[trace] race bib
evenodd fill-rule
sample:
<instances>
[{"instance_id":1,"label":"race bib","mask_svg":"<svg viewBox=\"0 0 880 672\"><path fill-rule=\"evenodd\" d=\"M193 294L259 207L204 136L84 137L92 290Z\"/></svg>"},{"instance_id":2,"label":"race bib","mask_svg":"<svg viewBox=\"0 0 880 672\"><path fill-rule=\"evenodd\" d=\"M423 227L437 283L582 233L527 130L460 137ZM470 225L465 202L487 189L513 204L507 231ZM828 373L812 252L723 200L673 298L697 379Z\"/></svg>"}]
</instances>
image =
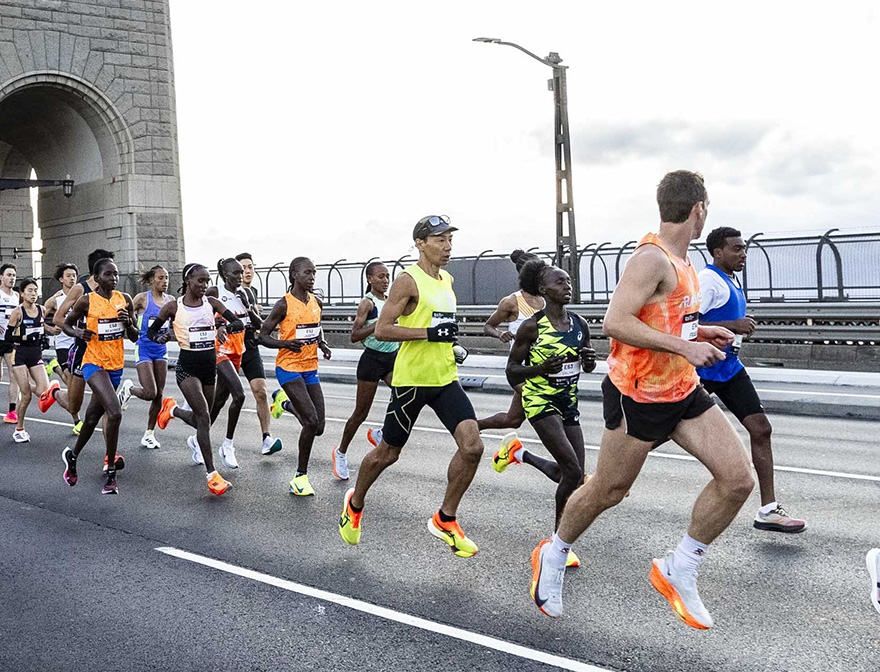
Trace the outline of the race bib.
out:
<instances>
[{"instance_id":1,"label":"race bib","mask_svg":"<svg viewBox=\"0 0 880 672\"><path fill-rule=\"evenodd\" d=\"M456 317L455 313L448 312L434 311L432 314L432 318L430 326L433 327L437 326L442 323L454 322L456 321Z\"/></svg>"},{"instance_id":2,"label":"race bib","mask_svg":"<svg viewBox=\"0 0 880 672\"><path fill-rule=\"evenodd\" d=\"M739 334L735 334L733 342L730 350L731 354L738 354L741 348L743 340L743 335Z\"/></svg>"},{"instance_id":3,"label":"race bib","mask_svg":"<svg viewBox=\"0 0 880 672\"><path fill-rule=\"evenodd\" d=\"M44 329L42 325L38 326L25 327L25 338L30 339L31 337L40 336L44 333Z\"/></svg>"},{"instance_id":4,"label":"race bib","mask_svg":"<svg viewBox=\"0 0 880 672\"><path fill-rule=\"evenodd\" d=\"M580 362L578 357L571 360L564 362L560 371L547 376L551 383L555 387L564 387L572 384L576 384L579 378L580 370Z\"/></svg>"},{"instance_id":5,"label":"race bib","mask_svg":"<svg viewBox=\"0 0 880 672\"><path fill-rule=\"evenodd\" d=\"M117 318L99 318L97 325L98 341L108 341L117 340L122 338L124 329L121 321Z\"/></svg>"},{"instance_id":6,"label":"race bib","mask_svg":"<svg viewBox=\"0 0 880 672\"><path fill-rule=\"evenodd\" d=\"M695 312L684 316L681 331L681 338L690 341L696 340L698 335L699 321L698 322L699 313Z\"/></svg>"},{"instance_id":7,"label":"race bib","mask_svg":"<svg viewBox=\"0 0 880 672\"><path fill-rule=\"evenodd\" d=\"M217 332L213 326L209 327L193 326L189 328L189 341L190 349L194 350L213 349Z\"/></svg>"},{"instance_id":8,"label":"race bib","mask_svg":"<svg viewBox=\"0 0 880 672\"><path fill-rule=\"evenodd\" d=\"M308 345L317 343L320 335L321 327L320 323L315 323L311 324L297 324L295 332L295 339L303 341Z\"/></svg>"}]
</instances>

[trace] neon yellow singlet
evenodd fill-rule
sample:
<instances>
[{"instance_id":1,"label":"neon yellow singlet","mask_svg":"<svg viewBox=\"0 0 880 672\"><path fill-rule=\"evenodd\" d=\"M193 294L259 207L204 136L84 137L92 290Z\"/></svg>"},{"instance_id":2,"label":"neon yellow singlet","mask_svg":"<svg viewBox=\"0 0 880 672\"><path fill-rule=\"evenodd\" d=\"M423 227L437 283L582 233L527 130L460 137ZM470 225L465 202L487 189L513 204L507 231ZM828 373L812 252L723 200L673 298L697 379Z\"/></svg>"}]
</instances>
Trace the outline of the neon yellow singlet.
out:
<instances>
[{"instance_id":1,"label":"neon yellow singlet","mask_svg":"<svg viewBox=\"0 0 880 672\"><path fill-rule=\"evenodd\" d=\"M441 387L457 380L458 374L451 343L420 341L402 342L395 363L393 374L393 387ZM398 326L413 328L427 328L443 322L455 321L456 299L452 286L452 276L441 268L439 280L430 276L416 264L404 270L416 283L419 294L418 304L412 314L398 317Z\"/></svg>"}]
</instances>

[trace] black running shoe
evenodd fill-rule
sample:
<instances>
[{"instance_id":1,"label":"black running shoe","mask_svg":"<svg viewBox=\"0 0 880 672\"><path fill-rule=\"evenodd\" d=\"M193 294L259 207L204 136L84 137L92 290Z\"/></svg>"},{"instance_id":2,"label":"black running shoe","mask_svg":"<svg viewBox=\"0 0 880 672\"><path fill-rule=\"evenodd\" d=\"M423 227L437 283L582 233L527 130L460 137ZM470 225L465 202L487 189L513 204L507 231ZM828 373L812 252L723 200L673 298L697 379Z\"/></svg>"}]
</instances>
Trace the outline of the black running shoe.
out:
<instances>
[{"instance_id":1,"label":"black running shoe","mask_svg":"<svg viewBox=\"0 0 880 672\"><path fill-rule=\"evenodd\" d=\"M116 470L107 470L104 484L102 488L102 494L108 495L111 494L118 494L118 490L116 476Z\"/></svg>"},{"instance_id":2,"label":"black running shoe","mask_svg":"<svg viewBox=\"0 0 880 672\"><path fill-rule=\"evenodd\" d=\"M73 452L68 446L62 452L62 459L64 462L66 467L63 476L65 482L70 486L75 486L77 482L78 478L76 470L76 457Z\"/></svg>"}]
</instances>

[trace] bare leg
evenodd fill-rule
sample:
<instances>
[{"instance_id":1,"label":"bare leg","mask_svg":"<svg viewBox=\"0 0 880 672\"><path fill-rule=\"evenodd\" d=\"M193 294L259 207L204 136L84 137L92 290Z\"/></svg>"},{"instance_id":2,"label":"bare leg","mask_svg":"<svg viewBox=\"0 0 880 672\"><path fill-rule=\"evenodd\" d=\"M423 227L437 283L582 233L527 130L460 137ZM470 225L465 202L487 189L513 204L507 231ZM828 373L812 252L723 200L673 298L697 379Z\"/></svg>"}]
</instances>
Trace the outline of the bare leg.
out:
<instances>
[{"instance_id":1,"label":"bare leg","mask_svg":"<svg viewBox=\"0 0 880 672\"><path fill-rule=\"evenodd\" d=\"M752 459L758 479L762 507L776 500L773 468L774 464L771 446L771 440L772 428L766 414L760 413L747 416L741 422L749 433Z\"/></svg>"},{"instance_id":2,"label":"bare leg","mask_svg":"<svg viewBox=\"0 0 880 672\"><path fill-rule=\"evenodd\" d=\"M2 360L9 375L9 404L17 404L19 400L19 388L18 381L13 371L14 367L14 353L8 353L2 356Z\"/></svg>"},{"instance_id":3,"label":"bare leg","mask_svg":"<svg viewBox=\"0 0 880 672\"><path fill-rule=\"evenodd\" d=\"M458 505L473 479L483 452L483 444L479 434L479 429L475 420L466 420L459 423L455 430L454 436L458 449L450 462L447 472L447 488L440 511L447 516L456 516Z\"/></svg>"},{"instance_id":4,"label":"bare leg","mask_svg":"<svg viewBox=\"0 0 880 672\"><path fill-rule=\"evenodd\" d=\"M366 419L373 403L378 386L378 382L359 381L357 382L356 401L355 408L345 425L338 449L340 453L347 453L348 447L354 436L362 424Z\"/></svg>"},{"instance_id":5,"label":"bare leg","mask_svg":"<svg viewBox=\"0 0 880 672\"><path fill-rule=\"evenodd\" d=\"M197 431L197 439L207 472L210 473L214 471L214 467L210 433L211 422L209 408L213 402L214 392L214 386L202 386L200 379L193 377L188 377L180 383L180 388L191 410L184 410L179 407L174 409L174 416L182 420Z\"/></svg>"},{"instance_id":6,"label":"bare leg","mask_svg":"<svg viewBox=\"0 0 880 672\"><path fill-rule=\"evenodd\" d=\"M161 409L162 400L167 377L167 361L160 359L152 361L152 371L156 386L155 391L155 395L150 405L147 427L150 430L154 430L156 425L158 414Z\"/></svg>"},{"instance_id":7,"label":"bare leg","mask_svg":"<svg viewBox=\"0 0 880 672\"><path fill-rule=\"evenodd\" d=\"M367 492L383 471L393 464L399 459L401 448L389 446L383 439L378 445L367 453L362 460L357 476L355 491L350 499L350 504L357 508L363 508Z\"/></svg>"},{"instance_id":8,"label":"bare leg","mask_svg":"<svg viewBox=\"0 0 880 672\"><path fill-rule=\"evenodd\" d=\"M325 423L324 401L322 391L319 384L307 386L301 378L286 383L283 387L289 398L292 408L302 424L302 430L299 437L298 446L298 473L307 473L309 460L315 437L323 434Z\"/></svg>"},{"instance_id":9,"label":"bare leg","mask_svg":"<svg viewBox=\"0 0 880 672\"><path fill-rule=\"evenodd\" d=\"M266 382L265 378L256 378L248 382L254 398L258 417L262 433L267 435L270 431L270 427L271 417Z\"/></svg>"},{"instance_id":10,"label":"bare leg","mask_svg":"<svg viewBox=\"0 0 880 672\"><path fill-rule=\"evenodd\" d=\"M217 364L218 385L215 398L211 410L211 421L214 422L222 406L222 402L218 404L222 394L224 402L227 395L232 397L228 413L226 436L229 440L233 440L236 427L245 398L240 378L232 362L227 359Z\"/></svg>"},{"instance_id":11,"label":"bare leg","mask_svg":"<svg viewBox=\"0 0 880 672\"><path fill-rule=\"evenodd\" d=\"M89 385L92 391L92 399L87 410L84 424L73 451L76 457L91 437L99 419L105 414L104 433L108 465L115 465L119 428L122 412L108 373L104 369L100 369L89 378Z\"/></svg>"},{"instance_id":12,"label":"bare leg","mask_svg":"<svg viewBox=\"0 0 880 672\"><path fill-rule=\"evenodd\" d=\"M79 414L83 403L85 390L85 380L80 376L71 374L70 382L67 390L66 405L62 404L71 414L75 422L78 422Z\"/></svg>"},{"instance_id":13,"label":"bare leg","mask_svg":"<svg viewBox=\"0 0 880 672\"><path fill-rule=\"evenodd\" d=\"M23 365L13 367L10 371L10 378L15 378L20 394L20 399L17 410L18 420L16 430L23 430L25 427L25 418L28 407L31 401L32 395L28 373L28 368Z\"/></svg>"},{"instance_id":14,"label":"bare leg","mask_svg":"<svg viewBox=\"0 0 880 672\"><path fill-rule=\"evenodd\" d=\"M516 429L522 425L525 419L525 415L523 410L521 394L522 386L518 385L514 390L514 395L507 413L499 413L489 417L477 420L478 426L480 430L509 428Z\"/></svg>"},{"instance_id":15,"label":"bare leg","mask_svg":"<svg viewBox=\"0 0 880 672\"><path fill-rule=\"evenodd\" d=\"M132 395L144 401L154 402L157 397L157 388L152 361L144 361L137 364L136 368L138 375L139 386L132 386L131 391ZM161 405L161 396L159 398Z\"/></svg>"}]
</instances>

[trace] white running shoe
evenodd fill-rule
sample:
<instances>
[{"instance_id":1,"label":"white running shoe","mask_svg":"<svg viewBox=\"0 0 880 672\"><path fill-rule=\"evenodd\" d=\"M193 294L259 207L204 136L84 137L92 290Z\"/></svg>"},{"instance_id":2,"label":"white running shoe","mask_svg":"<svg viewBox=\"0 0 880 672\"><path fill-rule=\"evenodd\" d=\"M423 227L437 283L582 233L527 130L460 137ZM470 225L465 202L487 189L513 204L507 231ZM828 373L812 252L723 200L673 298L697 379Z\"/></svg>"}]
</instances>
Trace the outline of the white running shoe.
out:
<instances>
[{"instance_id":1,"label":"white running shoe","mask_svg":"<svg viewBox=\"0 0 880 672\"><path fill-rule=\"evenodd\" d=\"M531 555L531 562L533 571L530 589L530 593L536 605L543 614L552 617L559 617L563 613L562 590L565 571L565 562L560 568L554 569L548 561L547 556L552 550L552 543L550 539L545 539L534 549Z\"/></svg>"},{"instance_id":2,"label":"white running shoe","mask_svg":"<svg viewBox=\"0 0 880 672\"><path fill-rule=\"evenodd\" d=\"M192 435L187 438L186 442L192 453L192 461L197 465L205 465L197 439L197 435Z\"/></svg>"},{"instance_id":3,"label":"white running shoe","mask_svg":"<svg viewBox=\"0 0 880 672\"><path fill-rule=\"evenodd\" d=\"M19 443L30 442L30 437L27 431L23 430L15 430L12 435L14 442Z\"/></svg>"},{"instance_id":4,"label":"white running shoe","mask_svg":"<svg viewBox=\"0 0 880 672\"><path fill-rule=\"evenodd\" d=\"M340 480L349 480L349 470L347 460L347 454L339 452L337 447L334 447L332 451L332 472L335 477Z\"/></svg>"},{"instance_id":5,"label":"white running shoe","mask_svg":"<svg viewBox=\"0 0 880 672\"><path fill-rule=\"evenodd\" d=\"M873 548L866 554L866 563L871 582L871 601L875 609L880 613L880 548Z\"/></svg>"},{"instance_id":6,"label":"white running shoe","mask_svg":"<svg viewBox=\"0 0 880 672\"><path fill-rule=\"evenodd\" d=\"M161 447L160 442L156 439L154 434L149 431L145 433L140 442L140 445L146 448L153 449L157 449Z\"/></svg>"},{"instance_id":7,"label":"white running shoe","mask_svg":"<svg viewBox=\"0 0 880 672\"><path fill-rule=\"evenodd\" d=\"M222 444L219 451L221 460L225 466L231 469L235 469L239 467L238 463L235 456L235 450L233 445L228 445Z\"/></svg>"},{"instance_id":8,"label":"white running shoe","mask_svg":"<svg viewBox=\"0 0 880 672\"><path fill-rule=\"evenodd\" d=\"M378 446L381 442L383 438L383 432L382 428L368 428L366 435L367 439L370 444L374 446Z\"/></svg>"},{"instance_id":9,"label":"white running shoe","mask_svg":"<svg viewBox=\"0 0 880 672\"><path fill-rule=\"evenodd\" d=\"M650 577L651 585L666 598L677 616L687 625L696 629L708 629L714 626L712 618L703 604L696 586L697 571L695 567L692 571L681 571L674 566L673 551L669 551L663 559L654 559Z\"/></svg>"},{"instance_id":10,"label":"white running shoe","mask_svg":"<svg viewBox=\"0 0 880 672\"><path fill-rule=\"evenodd\" d=\"M117 392L117 397L122 411L125 411L132 395L131 390L133 386L133 382L128 378L121 383Z\"/></svg>"},{"instance_id":11,"label":"white running shoe","mask_svg":"<svg viewBox=\"0 0 880 672\"><path fill-rule=\"evenodd\" d=\"M268 436L263 441L261 449L261 455L271 455L282 450L282 442L280 438L275 438Z\"/></svg>"}]
</instances>

